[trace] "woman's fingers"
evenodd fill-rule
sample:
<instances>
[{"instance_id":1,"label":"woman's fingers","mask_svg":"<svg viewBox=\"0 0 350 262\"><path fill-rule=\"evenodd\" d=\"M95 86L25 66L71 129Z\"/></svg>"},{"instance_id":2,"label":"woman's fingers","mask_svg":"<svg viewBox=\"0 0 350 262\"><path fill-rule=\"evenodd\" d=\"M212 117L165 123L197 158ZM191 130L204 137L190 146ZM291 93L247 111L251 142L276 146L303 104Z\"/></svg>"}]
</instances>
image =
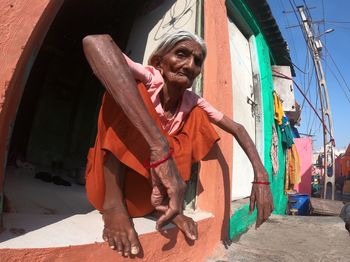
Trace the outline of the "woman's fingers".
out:
<instances>
[{"instance_id":1,"label":"woman's fingers","mask_svg":"<svg viewBox=\"0 0 350 262\"><path fill-rule=\"evenodd\" d=\"M253 187L252 192L250 197L250 201L249 212L250 214L254 211L255 207L255 200L256 202L254 189Z\"/></svg>"},{"instance_id":2,"label":"woman's fingers","mask_svg":"<svg viewBox=\"0 0 350 262\"><path fill-rule=\"evenodd\" d=\"M167 161L154 168L151 169L152 179L152 184L153 188L152 193L151 200L157 211L158 210L165 213L158 219L157 224L157 229L161 228L164 224L182 211L183 201L186 185L180 176L174 161L171 157ZM163 202L166 195L169 199L167 208L161 207L159 206L166 206Z\"/></svg>"},{"instance_id":3,"label":"woman's fingers","mask_svg":"<svg viewBox=\"0 0 350 262\"><path fill-rule=\"evenodd\" d=\"M157 219L156 225L156 229L159 230L169 221L173 219L179 212L180 211L178 211L168 208L163 215L162 214L158 220Z\"/></svg>"},{"instance_id":4,"label":"woman's fingers","mask_svg":"<svg viewBox=\"0 0 350 262\"><path fill-rule=\"evenodd\" d=\"M264 217L263 213L264 211L262 207L262 206L259 205L257 206L258 214L256 222L256 229L260 227L259 226L264 222Z\"/></svg>"},{"instance_id":5,"label":"woman's fingers","mask_svg":"<svg viewBox=\"0 0 350 262\"><path fill-rule=\"evenodd\" d=\"M191 225L191 230L192 234L191 239L193 240L197 240L198 238L198 226L196 222L193 222Z\"/></svg>"},{"instance_id":6,"label":"woman's fingers","mask_svg":"<svg viewBox=\"0 0 350 262\"><path fill-rule=\"evenodd\" d=\"M252 213L256 204L257 210L256 229L268 219L272 212L274 208L272 197L272 195L269 187L265 185L253 185L252 191L250 199L250 213Z\"/></svg>"}]
</instances>

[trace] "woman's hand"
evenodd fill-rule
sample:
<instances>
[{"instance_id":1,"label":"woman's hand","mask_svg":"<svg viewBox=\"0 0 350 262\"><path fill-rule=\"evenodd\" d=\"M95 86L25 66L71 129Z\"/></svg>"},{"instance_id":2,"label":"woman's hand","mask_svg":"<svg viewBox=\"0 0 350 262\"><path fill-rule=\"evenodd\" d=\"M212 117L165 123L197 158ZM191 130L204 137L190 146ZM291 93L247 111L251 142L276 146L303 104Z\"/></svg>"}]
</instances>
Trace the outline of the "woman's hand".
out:
<instances>
[{"instance_id":1,"label":"woman's hand","mask_svg":"<svg viewBox=\"0 0 350 262\"><path fill-rule=\"evenodd\" d=\"M251 214L254 210L256 205L257 209L257 212L256 229L263 223L266 221L271 214L274 208L274 206L269 184L257 184L253 183L250 199L250 212ZM268 180L267 172L266 171L264 167L261 172L257 172L260 174L255 173L255 179L256 181L267 182Z\"/></svg>"},{"instance_id":2,"label":"woman's hand","mask_svg":"<svg viewBox=\"0 0 350 262\"><path fill-rule=\"evenodd\" d=\"M223 119L216 123L218 127L233 135L236 139L239 144L246 154L250 161L253 167L254 171L254 177L255 181L268 182L268 174L265 169L257 151L255 145L247 132L244 127L240 124L235 122L226 116L224 116ZM261 184L253 184L250 199L250 212L253 212L256 205L258 212L256 224L257 229L261 224L267 220L274 208L271 191L269 185Z\"/></svg>"},{"instance_id":3,"label":"woman's hand","mask_svg":"<svg viewBox=\"0 0 350 262\"><path fill-rule=\"evenodd\" d=\"M152 185L153 189L152 190L151 201L156 210L160 211L165 213L157 220L157 229L161 228L166 222L174 218L178 214L182 213L184 196L185 191L186 187L186 183L182 179L179 174L178 170L172 157L171 156L168 160L154 168L151 169ZM159 158L156 153L152 151L151 156L151 163Z\"/></svg>"}]
</instances>

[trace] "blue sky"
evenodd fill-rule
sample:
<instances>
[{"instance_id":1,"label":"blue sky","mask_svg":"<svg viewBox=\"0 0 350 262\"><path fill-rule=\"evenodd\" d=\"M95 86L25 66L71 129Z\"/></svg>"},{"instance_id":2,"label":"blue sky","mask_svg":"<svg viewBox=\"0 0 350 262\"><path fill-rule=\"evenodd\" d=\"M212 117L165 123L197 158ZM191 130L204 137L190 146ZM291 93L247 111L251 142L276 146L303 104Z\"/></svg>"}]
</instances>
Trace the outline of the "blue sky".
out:
<instances>
[{"instance_id":1,"label":"blue sky","mask_svg":"<svg viewBox=\"0 0 350 262\"><path fill-rule=\"evenodd\" d=\"M325 48L323 48L323 67L325 72L333 122L334 135L337 148L345 148L350 142L350 48L349 44L350 40L350 0L268 0L270 7L282 33L289 46L292 60L295 65L304 72L295 69L297 75L295 79L301 88L306 92L309 86L308 97L315 107L320 108L319 98L317 98L317 88L315 80L315 72L311 73L313 66L311 58L307 56L306 45L301 30L298 26L287 30L286 27L298 25L297 19L295 13L283 13L283 11L289 11L293 10L291 5L307 5L310 9L310 11L313 21L325 20L325 23L315 23L315 30L316 34L320 34L328 29L335 29L332 33L321 35L321 40ZM322 146L323 142L322 128L319 121L305 101L302 113L302 122L298 132L314 135L314 142L313 146L316 151ZM296 98L300 105L303 103L303 99L298 90L295 89ZM337 66L342 75L338 73ZM333 57L335 64L331 61Z\"/></svg>"}]
</instances>

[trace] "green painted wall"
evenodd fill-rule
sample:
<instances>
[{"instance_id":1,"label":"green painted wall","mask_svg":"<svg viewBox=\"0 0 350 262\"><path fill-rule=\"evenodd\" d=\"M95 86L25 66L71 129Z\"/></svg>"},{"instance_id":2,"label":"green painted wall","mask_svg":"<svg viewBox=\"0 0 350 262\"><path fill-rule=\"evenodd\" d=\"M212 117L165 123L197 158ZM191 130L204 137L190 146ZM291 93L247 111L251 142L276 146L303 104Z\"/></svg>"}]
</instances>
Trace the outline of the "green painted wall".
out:
<instances>
[{"instance_id":1,"label":"green painted wall","mask_svg":"<svg viewBox=\"0 0 350 262\"><path fill-rule=\"evenodd\" d=\"M255 18L247 6L244 0L227 0L226 3L229 10L229 15L238 15L247 23L255 36L260 72L260 80L262 88L262 94L264 133L264 164L269 174L275 209L273 214L285 214L287 202L287 198L284 193L284 185L285 155L282 149L281 143L279 141L279 171L276 175L272 175L272 163L270 153L272 134L272 125L274 125L274 117L273 98L272 94L273 90L273 81L272 77L271 64L274 64L273 54L271 54L269 47ZM247 204L236 210L230 220L229 237L232 239L236 237L240 234L246 231L248 227L254 223L256 219L256 210L249 216L249 204ZM279 128L278 131L279 140L281 142Z\"/></svg>"}]
</instances>

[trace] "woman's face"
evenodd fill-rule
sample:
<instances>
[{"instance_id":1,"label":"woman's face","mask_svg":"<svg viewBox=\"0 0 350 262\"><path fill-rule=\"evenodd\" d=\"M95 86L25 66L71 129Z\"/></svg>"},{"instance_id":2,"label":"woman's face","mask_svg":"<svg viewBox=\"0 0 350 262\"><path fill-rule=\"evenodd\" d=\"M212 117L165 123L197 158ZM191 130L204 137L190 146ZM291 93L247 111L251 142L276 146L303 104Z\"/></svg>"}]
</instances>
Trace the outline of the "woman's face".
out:
<instances>
[{"instance_id":1,"label":"woman's face","mask_svg":"<svg viewBox=\"0 0 350 262\"><path fill-rule=\"evenodd\" d=\"M204 59L201 47L196 41L192 40L185 40L178 43L166 54L161 58L156 68L159 69L162 73L164 80L168 85L172 85L186 89L191 87L195 79L201 71Z\"/></svg>"}]
</instances>

